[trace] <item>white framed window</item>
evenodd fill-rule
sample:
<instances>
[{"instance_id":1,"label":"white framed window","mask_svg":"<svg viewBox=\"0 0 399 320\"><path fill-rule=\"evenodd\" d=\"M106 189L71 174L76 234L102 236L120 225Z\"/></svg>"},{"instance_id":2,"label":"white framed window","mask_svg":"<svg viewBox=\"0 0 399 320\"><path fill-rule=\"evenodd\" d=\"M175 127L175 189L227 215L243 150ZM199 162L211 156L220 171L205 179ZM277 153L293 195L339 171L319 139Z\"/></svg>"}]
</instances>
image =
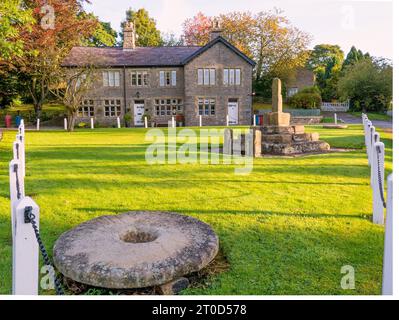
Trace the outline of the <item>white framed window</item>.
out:
<instances>
[{"instance_id":1,"label":"white framed window","mask_svg":"<svg viewBox=\"0 0 399 320\"><path fill-rule=\"evenodd\" d=\"M118 71L103 71L103 86L108 87L119 87L120 85L120 72Z\"/></svg>"},{"instance_id":2,"label":"white framed window","mask_svg":"<svg viewBox=\"0 0 399 320\"><path fill-rule=\"evenodd\" d=\"M93 117L94 115L94 100L88 99L84 99L82 102L81 106L78 110L78 117L82 118L83 117Z\"/></svg>"},{"instance_id":3,"label":"white framed window","mask_svg":"<svg viewBox=\"0 0 399 320\"><path fill-rule=\"evenodd\" d=\"M230 86L237 85L241 85L241 69L224 69L223 76L223 84L226 85L232 85Z\"/></svg>"},{"instance_id":4,"label":"white framed window","mask_svg":"<svg viewBox=\"0 0 399 320\"><path fill-rule=\"evenodd\" d=\"M199 71L197 72L198 76L198 85L215 85L216 83L216 69L212 69L206 68L208 69L201 69L203 68L197 70Z\"/></svg>"},{"instance_id":5,"label":"white framed window","mask_svg":"<svg viewBox=\"0 0 399 320\"><path fill-rule=\"evenodd\" d=\"M183 106L182 99L175 98L169 99L155 99L154 108L154 114L157 116L168 116L175 115L178 113L182 113L183 111Z\"/></svg>"},{"instance_id":6,"label":"white framed window","mask_svg":"<svg viewBox=\"0 0 399 320\"><path fill-rule=\"evenodd\" d=\"M175 71L160 71L160 75L159 77L160 81L160 85L161 87L168 86L176 86L177 82L177 72Z\"/></svg>"},{"instance_id":7,"label":"white framed window","mask_svg":"<svg viewBox=\"0 0 399 320\"><path fill-rule=\"evenodd\" d=\"M198 101L198 115L205 116L214 116L216 111L216 99L214 98L199 98Z\"/></svg>"},{"instance_id":8,"label":"white framed window","mask_svg":"<svg viewBox=\"0 0 399 320\"><path fill-rule=\"evenodd\" d=\"M149 85L149 75L148 71L132 71L131 74L131 82L132 86L143 87L145 87Z\"/></svg>"},{"instance_id":9,"label":"white framed window","mask_svg":"<svg viewBox=\"0 0 399 320\"><path fill-rule=\"evenodd\" d=\"M107 117L116 117L121 115L121 100L119 99L108 99L104 100L104 116Z\"/></svg>"}]
</instances>

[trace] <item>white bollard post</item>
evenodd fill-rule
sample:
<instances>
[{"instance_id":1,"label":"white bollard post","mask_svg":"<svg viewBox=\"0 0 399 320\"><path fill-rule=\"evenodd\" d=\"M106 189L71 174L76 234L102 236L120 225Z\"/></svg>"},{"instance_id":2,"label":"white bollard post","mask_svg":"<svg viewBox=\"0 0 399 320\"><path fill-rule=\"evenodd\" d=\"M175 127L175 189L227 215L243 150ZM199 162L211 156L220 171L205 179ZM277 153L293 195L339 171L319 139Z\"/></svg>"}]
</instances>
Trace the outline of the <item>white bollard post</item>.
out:
<instances>
[{"instance_id":1,"label":"white bollard post","mask_svg":"<svg viewBox=\"0 0 399 320\"><path fill-rule=\"evenodd\" d=\"M68 130L68 123L67 118L64 118L64 130Z\"/></svg>"},{"instance_id":2,"label":"white bollard post","mask_svg":"<svg viewBox=\"0 0 399 320\"><path fill-rule=\"evenodd\" d=\"M256 123L256 115L253 115L253 126L254 126L258 125Z\"/></svg>"},{"instance_id":3,"label":"white bollard post","mask_svg":"<svg viewBox=\"0 0 399 320\"><path fill-rule=\"evenodd\" d=\"M172 116L172 128L175 128L176 126L175 122L175 118L176 117Z\"/></svg>"},{"instance_id":4,"label":"white bollard post","mask_svg":"<svg viewBox=\"0 0 399 320\"><path fill-rule=\"evenodd\" d=\"M14 235L15 229L15 208L18 201L23 198L25 194L24 189L24 181L23 177L21 173L21 164L20 160L15 159L9 162L9 177L10 191L11 213L11 217L12 231Z\"/></svg>"},{"instance_id":5,"label":"white bollard post","mask_svg":"<svg viewBox=\"0 0 399 320\"><path fill-rule=\"evenodd\" d=\"M148 128L148 120L146 115L144 118L145 128Z\"/></svg>"},{"instance_id":6,"label":"white bollard post","mask_svg":"<svg viewBox=\"0 0 399 320\"><path fill-rule=\"evenodd\" d=\"M337 115L338 114L334 113L334 122L336 126L337 124Z\"/></svg>"},{"instance_id":7,"label":"white bollard post","mask_svg":"<svg viewBox=\"0 0 399 320\"><path fill-rule=\"evenodd\" d=\"M373 140L375 132L375 128L374 126L370 126L368 135L369 153L370 165L372 165L373 154L374 150L374 145Z\"/></svg>"},{"instance_id":8,"label":"white bollard post","mask_svg":"<svg viewBox=\"0 0 399 320\"><path fill-rule=\"evenodd\" d=\"M39 250L37 240L31 223L25 223L25 208L32 207L32 212L35 216L36 225L39 226L39 207L30 197L25 197L17 202L15 209L15 232L13 238L13 270L12 274L13 280L12 293L15 295L38 295L39 267Z\"/></svg>"},{"instance_id":9,"label":"white bollard post","mask_svg":"<svg viewBox=\"0 0 399 320\"><path fill-rule=\"evenodd\" d=\"M227 114L226 119L226 126L229 126L229 117Z\"/></svg>"},{"instance_id":10,"label":"white bollard post","mask_svg":"<svg viewBox=\"0 0 399 320\"><path fill-rule=\"evenodd\" d=\"M21 164L21 171L22 177L25 177L25 165L26 167L25 160L25 137L21 135L17 135L17 138L15 143L18 142L18 150L15 150L14 157L14 159L16 159L20 160ZM17 155L17 159L16 157Z\"/></svg>"},{"instance_id":11,"label":"white bollard post","mask_svg":"<svg viewBox=\"0 0 399 320\"><path fill-rule=\"evenodd\" d=\"M202 127L202 115L200 115L199 118L199 127Z\"/></svg>"},{"instance_id":12,"label":"white bollard post","mask_svg":"<svg viewBox=\"0 0 399 320\"><path fill-rule=\"evenodd\" d=\"M393 193L393 178L392 174L387 177L387 200L386 217L385 230L384 251L383 266L383 270L382 295L393 295L393 262L392 258L393 252Z\"/></svg>"},{"instance_id":13,"label":"white bollard post","mask_svg":"<svg viewBox=\"0 0 399 320\"><path fill-rule=\"evenodd\" d=\"M40 120L38 117L36 124L36 130L39 131L40 129Z\"/></svg>"},{"instance_id":14,"label":"white bollard post","mask_svg":"<svg viewBox=\"0 0 399 320\"><path fill-rule=\"evenodd\" d=\"M384 206L383 202L384 190L384 143L380 142L376 142L374 146L373 154L372 165L371 169L374 170L373 177L372 188L373 210L373 223L380 224L384 224Z\"/></svg>"},{"instance_id":15,"label":"white bollard post","mask_svg":"<svg viewBox=\"0 0 399 320\"><path fill-rule=\"evenodd\" d=\"M371 121L367 121L366 126L366 131L364 134L364 139L366 147L367 153L367 160L370 167L371 164L371 159L370 154L371 156L370 136L370 133L372 125Z\"/></svg>"},{"instance_id":16,"label":"white bollard post","mask_svg":"<svg viewBox=\"0 0 399 320\"><path fill-rule=\"evenodd\" d=\"M92 116L90 119L90 125L91 129L94 129L94 119Z\"/></svg>"},{"instance_id":17,"label":"white bollard post","mask_svg":"<svg viewBox=\"0 0 399 320\"><path fill-rule=\"evenodd\" d=\"M121 128L120 117L117 117L117 128L120 129Z\"/></svg>"},{"instance_id":18,"label":"white bollard post","mask_svg":"<svg viewBox=\"0 0 399 320\"><path fill-rule=\"evenodd\" d=\"M25 136L25 130L24 121L25 120L21 119L21 122L19 126L18 131L20 135Z\"/></svg>"},{"instance_id":19,"label":"white bollard post","mask_svg":"<svg viewBox=\"0 0 399 320\"><path fill-rule=\"evenodd\" d=\"M373 155L374 150L376 142L380 142L380 134L378 132L374 132L373 136L372 134L371 145L371 158ZM371 168L370 173L370 185L372 188L373 180L373 174L375 173L375 169ZM372 164L373 166L373 162L371 162ZM373 126L372 129L373 127L375 131L375 129Z\"/></svg>"}]
</instances>

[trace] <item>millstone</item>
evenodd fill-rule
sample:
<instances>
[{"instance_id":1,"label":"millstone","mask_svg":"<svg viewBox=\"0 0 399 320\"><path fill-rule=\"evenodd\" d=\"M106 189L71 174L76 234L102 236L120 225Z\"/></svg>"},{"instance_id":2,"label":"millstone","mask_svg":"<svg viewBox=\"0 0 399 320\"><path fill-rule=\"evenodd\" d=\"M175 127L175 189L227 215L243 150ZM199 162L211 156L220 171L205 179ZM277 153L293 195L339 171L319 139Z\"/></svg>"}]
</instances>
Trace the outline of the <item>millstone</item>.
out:
<instances>
[{"instance_id":1,"label":"millstone","mask_svg":"<svg viewBox=\"0 0 399 320\"><path fill-rule=\"evenodd\" d=\"M55 244L53 253L55 266L63 275L76 281L94 286L108 288L136 288L160 285L201 269L211 262L217 254L219 246L218 238L210 226L194 218L174 213L163 212L134 211L118 215L99 217L81 224L74 228L62 234Z\"/></svg>"}]
</instances>

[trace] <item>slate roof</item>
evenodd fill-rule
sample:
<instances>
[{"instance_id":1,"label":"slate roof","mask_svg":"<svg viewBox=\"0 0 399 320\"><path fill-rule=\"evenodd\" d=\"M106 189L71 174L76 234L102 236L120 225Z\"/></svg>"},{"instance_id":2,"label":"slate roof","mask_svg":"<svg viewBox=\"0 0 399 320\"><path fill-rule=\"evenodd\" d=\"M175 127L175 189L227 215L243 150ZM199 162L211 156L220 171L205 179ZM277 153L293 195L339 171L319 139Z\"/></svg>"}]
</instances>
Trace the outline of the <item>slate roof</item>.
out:
<instances>
[{"instance_id":1,"label":"slate roof","mask_svg":"<svg viewBox=\"0 0 399 320\"><path fill-rule=\"evenodd\" d=\"M193 46L156 47L137 47L132 50L125 50L121 47L73 47L69 54L64 60L62 64L63 67L80 67L92 64L110 67L169 67L183 66L218 42L222 42L224 44L249 63L254 66L255 62L253 61L223 38L218 37L203 47Z\"/></svg>"}]
</instances>

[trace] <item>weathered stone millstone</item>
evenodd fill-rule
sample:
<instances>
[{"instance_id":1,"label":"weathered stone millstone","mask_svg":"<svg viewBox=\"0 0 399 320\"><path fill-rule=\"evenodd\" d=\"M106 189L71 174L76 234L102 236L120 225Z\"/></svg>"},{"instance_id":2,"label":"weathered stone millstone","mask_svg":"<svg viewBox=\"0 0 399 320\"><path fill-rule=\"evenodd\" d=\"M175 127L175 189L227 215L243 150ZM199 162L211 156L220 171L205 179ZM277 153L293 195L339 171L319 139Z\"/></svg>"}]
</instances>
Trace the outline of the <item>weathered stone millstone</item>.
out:
<instances>
[{"instance_id":1,"label":"weathered stone millstone","mask_svg":"<svg viewBox=\"0 0 399 320\"><path fill-rule=\"evenodd\" d=\"M218 238L210 226L194 218L174 213L162 212L135 211L113 216L103 216L81 224L75 228L62 234L55 244L53 253L55 266L63 275L76 281L98 287L123 289L146 287L164 284L193 272L199 271L212 261L217 254L219 246Z\"/></svg>"}]
</instances>

